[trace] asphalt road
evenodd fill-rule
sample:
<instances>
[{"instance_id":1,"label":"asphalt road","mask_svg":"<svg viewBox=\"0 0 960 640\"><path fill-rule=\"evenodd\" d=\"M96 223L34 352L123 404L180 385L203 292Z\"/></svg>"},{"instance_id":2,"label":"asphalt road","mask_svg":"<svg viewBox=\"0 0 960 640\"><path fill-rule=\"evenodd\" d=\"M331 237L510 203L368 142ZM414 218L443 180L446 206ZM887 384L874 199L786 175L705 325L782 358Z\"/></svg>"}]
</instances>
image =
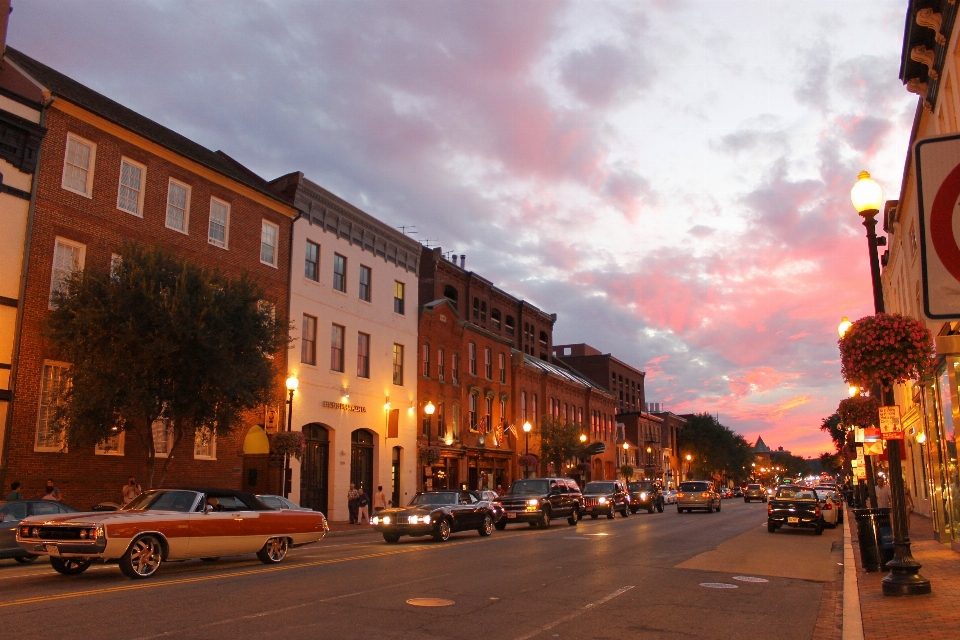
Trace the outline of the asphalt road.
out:
<instances>
[{"instance_id":1,"label":"asphalt road","mask_svg":"<svg viewBox=\"0 0 960 640\"><path fill-rule=\"evenodd\" d=\"M412 537L390 546L374 533L335 537L293 551L282 564L268 568L251 556L206 563L198 561L166 564L154 579L133 582L121 575L116 565L97 565L78 577L58 576L43 560L26 566L0 561L0 621L19 638L84 637L107 639L264 637L303 638L484 638L516 640L532 638L812 638L825 582L840 578L840 528L818 537L811 531L765 532L766 505L727 500L720 513L679 514L669 505L663 514L638 513L627 518L587 520L573 527L560 520L543 532L515 524L484 539L475 533L457 533L447 544ZM453 600L450 606L422 607L406 603L415 597Z\"/></svg>"}]
</instances>

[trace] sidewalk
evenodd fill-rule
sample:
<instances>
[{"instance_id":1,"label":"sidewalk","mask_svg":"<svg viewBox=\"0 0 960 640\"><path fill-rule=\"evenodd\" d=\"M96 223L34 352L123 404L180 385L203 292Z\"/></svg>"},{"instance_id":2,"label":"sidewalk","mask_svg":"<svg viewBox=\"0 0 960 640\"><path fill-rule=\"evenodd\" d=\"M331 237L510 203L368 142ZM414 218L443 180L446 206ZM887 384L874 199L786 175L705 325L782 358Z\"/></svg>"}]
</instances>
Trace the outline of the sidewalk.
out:
<instances>
[{"instance_id":1,"label":"sidewalk","mask_svg":"<svg viewBox=\"0 0 960 640\"><path fill-rule=\"evenodd\" d=\"M934 539L930 519L916 514L912 517L910 534L913 557L923 565L919 573L931 581L932 591L930 595L904 597L883 596L880 582L889 572L868 573L860 568L860 553L856 538L856 523L852 514L848 509L846 521L850 529L856 562L856 579L859 597L864 640L882 640L908 637L935 640L960 638L960 555ZM845 589L844 597L850 592Z\"/></svg>"},{"instance_id":2,"label":"sidewalk","mask_svg":"<svg viewBox=\"0 0 960 640\"><path fill-rule=\"evenodd\" d=\"M326 537L336 537L357 535L366 533L367 534L375 533L370 525L365 523L357 525L353 525L348 522L339 521L335 522L328 521L329 530Z\"/></svg>"}]
</instances>

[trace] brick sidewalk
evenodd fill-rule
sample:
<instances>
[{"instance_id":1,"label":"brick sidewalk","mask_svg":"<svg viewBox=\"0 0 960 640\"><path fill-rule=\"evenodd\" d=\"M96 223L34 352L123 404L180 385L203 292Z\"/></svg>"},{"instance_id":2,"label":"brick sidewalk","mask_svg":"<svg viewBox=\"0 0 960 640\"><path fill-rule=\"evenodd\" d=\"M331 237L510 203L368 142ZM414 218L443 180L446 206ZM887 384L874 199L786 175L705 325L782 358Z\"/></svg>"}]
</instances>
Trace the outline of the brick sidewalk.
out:
<instances>
[{"instance_id":1,"label":"brick sidewalk","mask_svg":"<svg viewBox=\"0 0 960 640\"><path fill-rule=\"evenodd\" d=\"M931 582L932 595L901 597L883 596L880 582L889 572L868 573L860 568L860 551L855 537L856 523L852 513L848 512L847 522L851 523L864 635L864 640L884 640L888 638L919 638L934 640L954 640L960 637L960 555L934 539L930 519L923 516L913 515L910 534L913 556L923 565L920 573Z\"/></svg>"}]
</instances>

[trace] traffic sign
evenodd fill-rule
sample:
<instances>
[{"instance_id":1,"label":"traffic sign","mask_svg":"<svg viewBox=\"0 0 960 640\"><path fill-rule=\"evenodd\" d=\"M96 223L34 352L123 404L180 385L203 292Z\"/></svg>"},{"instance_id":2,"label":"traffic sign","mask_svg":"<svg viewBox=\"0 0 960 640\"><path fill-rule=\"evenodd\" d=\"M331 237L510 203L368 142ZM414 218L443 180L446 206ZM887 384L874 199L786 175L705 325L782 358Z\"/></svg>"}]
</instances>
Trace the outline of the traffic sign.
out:
<instances>
[{"instance_id":1,"label":"traffic sign","mask_svg":"<svg viewBox=\"0 0 960 640\"><path fill-rule=\"evenodd\" d=\"M880 407L879 412L879 417L881 437L884 440L904 440L901 420L900 407L897 405Z\"/></svg>"},{"instance_id":2,"label":"traffic sign","mask_svg":"<svg viewBox=\"0 0 960 640\"><path fill-rule=\"evenodd\" d=\"M919 216L919 229L901 228L896 231L907 239L904 244L907 251L915 251L915 246L919 244L921 260L923 311L928 319L939 320L960 319L960 244L957 232L960 228L960 134L920 140L915 147L916 171L920 187L918 192Z\"/></svg>"}]
</instances>

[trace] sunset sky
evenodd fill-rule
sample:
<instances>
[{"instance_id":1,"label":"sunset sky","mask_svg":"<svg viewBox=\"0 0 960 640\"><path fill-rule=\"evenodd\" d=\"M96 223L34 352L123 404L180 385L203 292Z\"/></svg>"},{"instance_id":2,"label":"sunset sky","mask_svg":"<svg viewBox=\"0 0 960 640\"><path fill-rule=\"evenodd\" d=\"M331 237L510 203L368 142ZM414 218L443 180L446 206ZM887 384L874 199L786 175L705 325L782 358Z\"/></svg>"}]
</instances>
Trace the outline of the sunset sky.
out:
<instances>
[{"instance_id":1,"label":"sunset sky","mask_svg":"<svg viewBox=\"0 0 960 640\"><path fill-rule=\"evenodd\" d=\"M223 150L267 179L296 170L393 226L415 225L418 239L467 256L467 267L548 312L557 312L554 343L586 342L646 371L646 398L678 413L708 411L746 437L808 456L832 449L818 426L847 393L839 372L836 328L842 315L855 319L872 311L866 239L848 195L860 169L869 170L891 200L897 198L916 100L898 80L906 1L666 1L635 2L459 1L226 2L15 0L7 42L67 75L210 148Z\"/></svg>"}]
</instances>

